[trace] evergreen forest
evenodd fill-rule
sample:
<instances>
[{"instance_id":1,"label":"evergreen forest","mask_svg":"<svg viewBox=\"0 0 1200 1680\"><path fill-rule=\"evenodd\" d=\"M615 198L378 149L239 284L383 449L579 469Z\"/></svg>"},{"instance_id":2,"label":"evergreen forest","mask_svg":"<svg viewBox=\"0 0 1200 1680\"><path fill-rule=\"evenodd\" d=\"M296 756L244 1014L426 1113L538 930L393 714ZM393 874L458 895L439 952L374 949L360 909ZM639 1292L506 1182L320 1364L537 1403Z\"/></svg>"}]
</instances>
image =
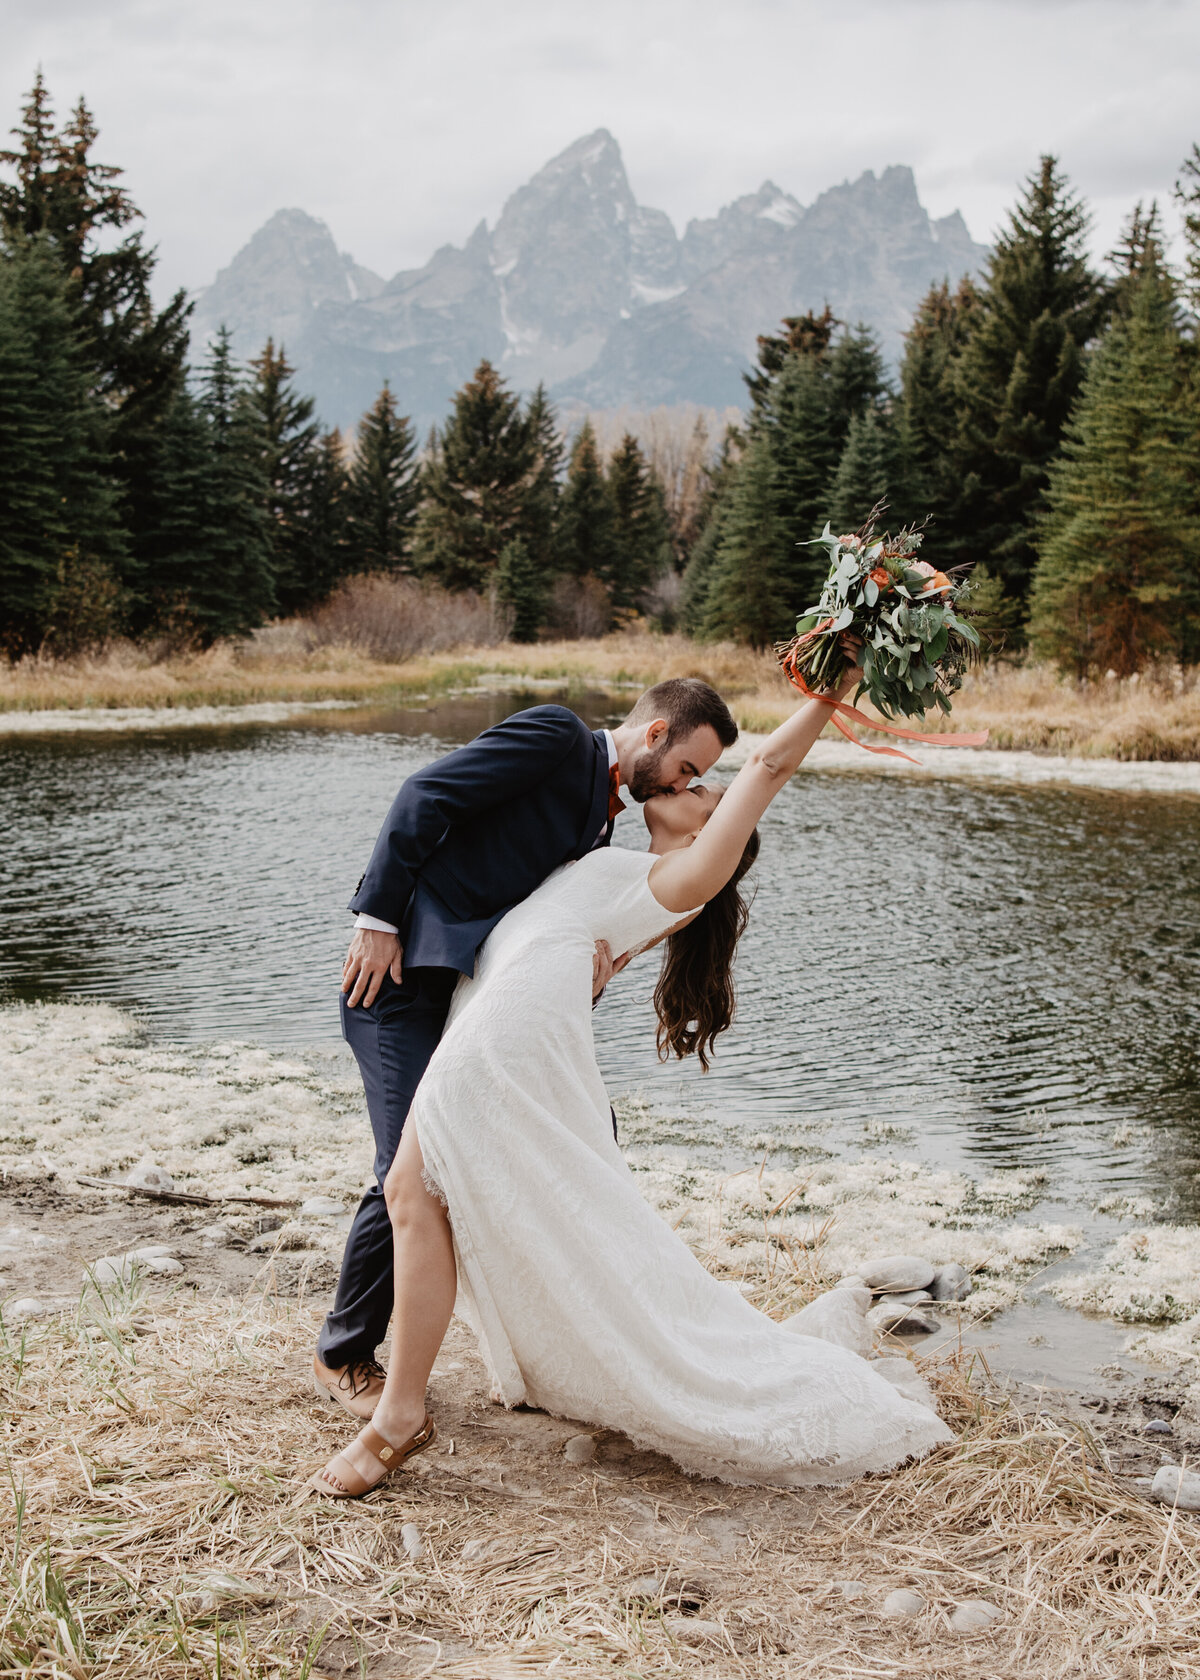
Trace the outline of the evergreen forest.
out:
<instances>
[{"instance_id":1,"label":"evergreen forest","mask_svg":"<svg viewBox=\"0 0 1200 1680\"><path fill-rule=\"evenodd\" d=\"M686 494L631 430L604 448L587 417L566 428L542 389L521 398L485 360L428 437L417 439L400 392L385 386L351 435L322 428L284 345L270 341L244 366L226 334L192 344L186 294L154 301L155 258L119 169L96 161L97 125L83 100L61 124L39 74L0 162L0 648L10 660L37 653L64 658L119 636L202 647L317 608L350 576L400 576L499 604L515 639L597 633L638 621L763 648L784 637L820 591L822 550L803 545L826 523L851 531L881 502L891 527L928 521L928 552L941 568L971 567L971 607L994 655L1044 657L1072 676L1130 675L1156 662L1200 660L1200 146L1182 164L1173 199L1182 220L1182 263L1171 266L1160 205L1135 205L1118 248L1101 267L1088 254L1089 213L1052 156L1042 158L1022 188L980 278L947 276L920 301L894 374L870 329L813 309L760 336L743 421L711 444L701 426Z\"/></svg>"}]
</instances>

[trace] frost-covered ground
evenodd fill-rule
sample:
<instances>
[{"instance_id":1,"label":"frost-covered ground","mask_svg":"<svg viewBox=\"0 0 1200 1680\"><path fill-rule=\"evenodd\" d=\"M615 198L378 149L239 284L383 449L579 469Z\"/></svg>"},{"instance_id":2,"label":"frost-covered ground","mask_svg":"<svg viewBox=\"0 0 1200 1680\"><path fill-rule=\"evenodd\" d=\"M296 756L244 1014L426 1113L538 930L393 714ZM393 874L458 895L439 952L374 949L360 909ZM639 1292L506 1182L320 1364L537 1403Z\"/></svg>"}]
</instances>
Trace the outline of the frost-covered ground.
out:
<instances>
[{"instance_id":1,"label":"frost-covered ground","mask_svg":"<svg viewBox=\"0 0 1200 1680\"><path fill-rule=\"evenodd\" d=\"M1081 1275L1060 1280L1052 1291L1065 1305L1105 1314L1133 1326L1169 1325L1166 1329L1146 1330L1131 1339L1130 1352L1159 1364L1194 1366L1200 1371L1200 1226L1154 1225L1124 1232L1096 1267Z\"/></svg>"},{"instance_id":2,"label":"frost-covered ground","mask_svg":"<svg viewBox=\"0 0 1200 1680\"><path fill-rule=\"evenodd\" d=\"M157 731L235 725L284 723L306 713L353 708L363 704L358 700L270 701L227 706L91 707L51 709L36 711L0 711L0 735L63 734Z\"/></svg>"},{"instance_id":3,"label":"frost-covered ground","mask_svg":"<svg viewBox=\"0 0 1200 1680\"><path fill-rule=\"evenodd\" d=\"M178 1188L210 1194L262 1193L289 1197L332 1196L353 1207L370 1172L371 1146L358 1079L337 1054L283 1055L238 1042L188 1048L153 1044L130 1016L104 1005L19 1005L0 1012L0 1171L18 1176L117 1177L148 1156L172 1174ZM634 1101L621 1111L622 1140L647 1195L715 1270L785 1293L800 1279L829 1279L887 1253L916 1253L938 1263L957 1260L977 1275L969 1310L976 1314L1012 1304L1028 1271L1076 1248L1079 1230L1020 1217L1045 1194L1042 1174L1013 1172L984 1181L875 1153L859 1160L819 1160L807 1167L737 1173L677 1166L654 1138L662 1117ZM326 1227L326 1245L340 1239Z\"/></svg>"},{"instance_id":4,"label":"frost-covered ground","mask_svg":"<svg viewBox=\"0 0 1200 1680\"><path fill-rule=\"evenodd\" d=\"M977 778L1019 785L1061 784L1117 791L1200 795L1200 763L1057 756L1014 750L939 748L898 740L891 744L917 758L925 774L941 778ZM806 761L805 771L848 770L918 774L912 765L849 745L821 740L814 745ZM723 756L719 767L730 769L740 767L749 751L767 737L743 732L734 748Z\"/></svg>"}]
</instances>

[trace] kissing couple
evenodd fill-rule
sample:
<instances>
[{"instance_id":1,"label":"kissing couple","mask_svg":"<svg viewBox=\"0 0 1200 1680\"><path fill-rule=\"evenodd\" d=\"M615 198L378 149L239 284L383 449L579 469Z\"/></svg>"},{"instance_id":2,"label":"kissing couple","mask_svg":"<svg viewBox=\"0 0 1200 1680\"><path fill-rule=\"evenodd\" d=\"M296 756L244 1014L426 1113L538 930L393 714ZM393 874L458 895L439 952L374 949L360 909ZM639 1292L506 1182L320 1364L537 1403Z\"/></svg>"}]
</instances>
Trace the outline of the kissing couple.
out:
<instances>
[{"instance_id":1,"label":"kissing couple","mask_svg":"<svg viewBox=\"0 0 1200 1680\"><path fill-rule=\"evenodd\" d=\"M621 1152L592 1040L594 996L629 956L666 942L655 1000L660 1054L707 1059L733 1014L732 958L748 912L738 886L759 852L758 821L818 738L840 689L807 701L753 751L725 791L699 781L738 734L724 701L699 679L671 679L647 690L618 729L592 732L569 709L547 704L518 713L408 778L393 803L350 908L359 916L343 973L342 1028L360 1067L376 1144L375 1175L349 1231L335 1303L321 1331L314 1367L318 1395L363 1423L359 1432L311 1482L327 1498L361 1497L436 1437L425 1389L455 1307L475 1332L497 1399L619 1432L692 1472L736 1483L835 1484L891 1466L953 1438L945 1423L844 1346L779 1325L710 1273L644 1199ZM609 847L622 790L642 808L651 841L647 853ZM391 1351L386 1374L375 1360L391 1320Z\"/></svg>"}]
</instances>

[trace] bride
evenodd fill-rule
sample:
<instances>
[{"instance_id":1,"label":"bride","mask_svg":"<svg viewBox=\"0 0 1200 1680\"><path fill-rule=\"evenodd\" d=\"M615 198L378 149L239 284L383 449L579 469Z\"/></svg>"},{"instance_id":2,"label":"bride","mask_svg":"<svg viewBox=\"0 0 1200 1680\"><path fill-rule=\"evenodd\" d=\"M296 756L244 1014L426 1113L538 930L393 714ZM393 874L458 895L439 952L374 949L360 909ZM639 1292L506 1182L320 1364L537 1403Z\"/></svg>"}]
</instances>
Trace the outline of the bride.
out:
<instances>
[{"instance_id":1,"label":"bride","mask_svg":"<svg viewBox=\"0 0 1200 1680\"><path fill-rule=\"evenodd\" d=\"M843 1347L783 1328L706 1270L642 1196L613 1136L609 1104L593 1049L591 995L595 943L623 952L668 939L656 1000L660 1051L707 1061L716 1037L732 1019L731 959L747 913L737 885L758 853L757 821L806 755L830 715L822 698L808 701L756 748L725 793L702 786L645 801L649 853L602 848L561 869L499 923L482 948L474 979L460 981L447 1027L418 1090L384 1189L395 1243L395 1303L387 1380L370 1424L311 1481L328 1498L359 1497L433 1440L437 1430L425 1407L427 1382L456 1305L475 1331L499 1398L623 1433L637 1445L667 1454L686 1470L736 1483L833 1484L889 1467L953 1438L943 1422Z\"/></svg>"}]
</instances>

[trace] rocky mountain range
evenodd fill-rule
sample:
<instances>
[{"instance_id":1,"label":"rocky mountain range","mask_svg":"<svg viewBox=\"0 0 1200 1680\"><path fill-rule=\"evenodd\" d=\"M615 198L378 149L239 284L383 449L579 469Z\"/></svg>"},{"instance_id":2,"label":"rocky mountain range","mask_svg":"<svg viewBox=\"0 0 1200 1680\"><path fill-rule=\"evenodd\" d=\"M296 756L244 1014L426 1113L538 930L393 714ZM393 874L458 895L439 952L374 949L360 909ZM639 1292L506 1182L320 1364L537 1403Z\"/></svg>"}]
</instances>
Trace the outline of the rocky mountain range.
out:
<instances>
[{"instance_id":1,"label":"rocky mountain range","mask_svg":"<svg viewBox=\"0 0 1200 1680\"><path fill-rule=\"evenodd\" d=\"M911 169L897 165L830 189L806 207L770 181L678 235L668 215L635 202L616 140L602 129L572 144L509 198L492 230L482 221L462 247L445 245L423 266L383 280L339 251L328 226L299 209L280 210L197 297L194 328L197 345L224 322L241 357L255 354L269 334L284 344L302 387L313 394L327 423L353 424L386 380L422 430L442 417L452 395L485 356L520 390L543 382L567 409L690 403L722 408L745 403L742 373L752 362L757 334L772 331L783 316L828 304L843 321L869 323L895 360L915 304L932 281L977 271L987 251L972 239L959 212L934 221L920 203Z\"/></svg>"}]
</instances>

